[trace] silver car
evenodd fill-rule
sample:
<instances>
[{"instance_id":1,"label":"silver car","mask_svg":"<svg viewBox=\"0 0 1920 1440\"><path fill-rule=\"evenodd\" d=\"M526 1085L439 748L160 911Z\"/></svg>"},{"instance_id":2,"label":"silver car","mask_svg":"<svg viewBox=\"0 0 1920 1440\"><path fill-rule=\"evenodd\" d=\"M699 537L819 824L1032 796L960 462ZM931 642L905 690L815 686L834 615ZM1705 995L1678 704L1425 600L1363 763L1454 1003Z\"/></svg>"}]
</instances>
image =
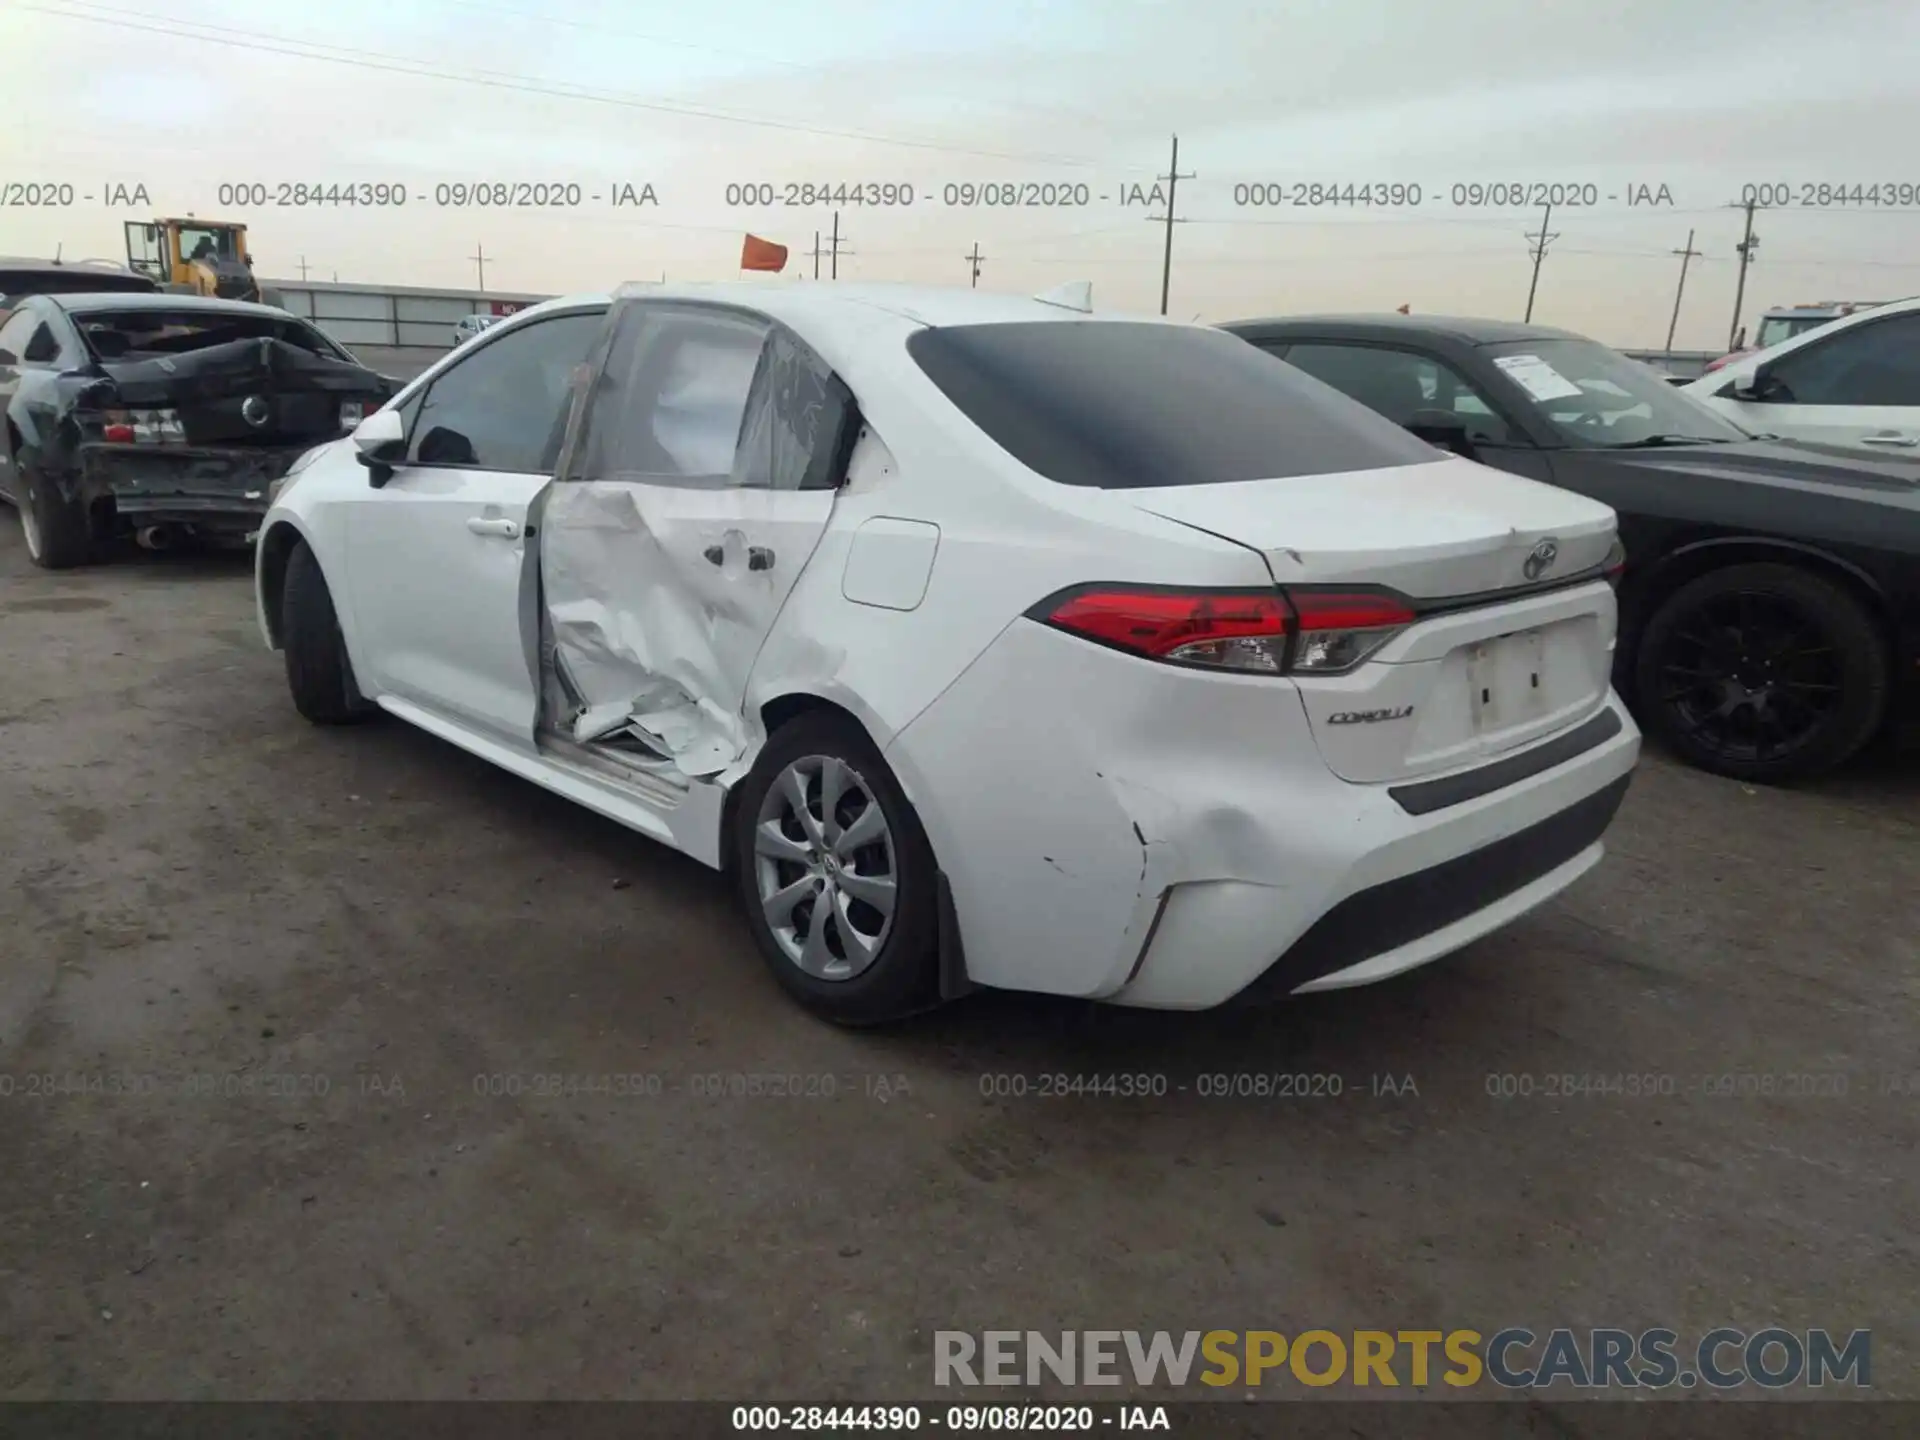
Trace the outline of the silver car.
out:
<instances>
[{"instance_id":1,"label":"silver car","mask_svg":"<svg viewBox=\"0 0 1920 1440\"><path fill-rule=\"evenodd\" d=\"M497 322L503 317L490 314L474 314L462 318L455 326L454 343L456 347L473 338Z\"/></svg>"}]
</instances>

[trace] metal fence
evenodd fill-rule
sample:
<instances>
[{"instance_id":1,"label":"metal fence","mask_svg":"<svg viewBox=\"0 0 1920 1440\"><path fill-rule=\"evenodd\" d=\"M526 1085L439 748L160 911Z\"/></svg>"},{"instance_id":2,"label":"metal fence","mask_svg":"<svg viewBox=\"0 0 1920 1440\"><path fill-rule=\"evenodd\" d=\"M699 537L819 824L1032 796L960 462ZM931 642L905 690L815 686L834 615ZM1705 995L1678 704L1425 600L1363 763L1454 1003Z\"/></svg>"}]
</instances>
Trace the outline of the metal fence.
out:
<instances>
[{"instance_id":1,"label":"metal fence","mask_svg":"<svg viewBox=\"0 0 1920 1440\"><path fill-rule=\"evenodd\" d=\"M546 295L299 281L269 280L261 281L265 300L309 321L347 348L372 347L450 349L455 342L454 328L462 318L475 314L510 314L551 297Z\"/></svg>"}]
</instances>

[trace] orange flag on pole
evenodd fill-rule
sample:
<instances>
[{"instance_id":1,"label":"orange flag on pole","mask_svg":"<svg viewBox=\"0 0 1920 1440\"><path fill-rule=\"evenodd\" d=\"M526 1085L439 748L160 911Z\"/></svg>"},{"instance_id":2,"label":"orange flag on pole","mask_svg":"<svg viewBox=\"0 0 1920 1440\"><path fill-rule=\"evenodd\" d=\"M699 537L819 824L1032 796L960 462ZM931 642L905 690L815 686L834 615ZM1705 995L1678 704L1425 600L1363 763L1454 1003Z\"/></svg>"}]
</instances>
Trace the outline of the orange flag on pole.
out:
<instances>
[{"instance_id":1,"label":"orange flag on pole","mask_svg":"<svg viewBox=\"0 0 1920 1440\"><path fill-rule=\"evenodd\" d=\"M741 270L753 271L782 272L788 257L788 247L761 238L748 233L744 240L741 263Z\"/></svg>"}]
</instances>

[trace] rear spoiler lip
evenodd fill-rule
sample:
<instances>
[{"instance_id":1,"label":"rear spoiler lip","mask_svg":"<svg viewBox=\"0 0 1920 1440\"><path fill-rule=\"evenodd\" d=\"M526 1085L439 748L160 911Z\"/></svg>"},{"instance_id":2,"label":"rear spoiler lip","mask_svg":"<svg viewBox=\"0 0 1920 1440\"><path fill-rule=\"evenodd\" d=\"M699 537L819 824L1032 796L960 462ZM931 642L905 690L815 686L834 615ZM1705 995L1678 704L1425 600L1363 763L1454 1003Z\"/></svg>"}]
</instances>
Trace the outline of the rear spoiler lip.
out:
<instances>
[{"instance_id":1,"label":"rear spoiler lip","mask_svg":"<svg viewBox=\"0 0 1920 1440\"><path fill-rule=\"evenodd\" d=\"M1598 564L1551 580L1537 581L1470 594L1422 599L1402 596L1409 607L1422 618L1430 616L1506 603L1514 600L1606 581L1612 568L1612 556ZM1299 589L1315 587L1292 586L1286 588ZM1330 590L1350 587L1328 586Z\"/></svg>"}]
</instances>

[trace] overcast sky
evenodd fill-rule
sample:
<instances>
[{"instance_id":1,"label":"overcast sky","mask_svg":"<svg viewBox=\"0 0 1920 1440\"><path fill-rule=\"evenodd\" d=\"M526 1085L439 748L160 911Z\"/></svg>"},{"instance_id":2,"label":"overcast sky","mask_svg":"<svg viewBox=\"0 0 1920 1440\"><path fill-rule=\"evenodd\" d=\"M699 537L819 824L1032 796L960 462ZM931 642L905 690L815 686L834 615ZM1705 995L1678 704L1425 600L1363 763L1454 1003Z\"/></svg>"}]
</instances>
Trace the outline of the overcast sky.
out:
<instances>
[{"instance_id":1,"label":"overcast sky","mask_svg":"<svg viewBox=\"0 0 1920 1440\"><path fill-rule=\"evenodd\" d=\"M1090 278L1101 308L1159 309L1162 231L1127 194L1167 170L1170 134L1181 136L1170 312L1183 319L1391 307L1520 318L1540 211L1452 204L1455 184L1593 185L1599 207L1555 210L1534 316L1627 347L1663 343L1689 228L1697 247L1675 345L1722 349L1731 320L1742 184L1881 186L1881 207L1804 208L1761 214L1745 319L1766 305L1920 294L1919 7L1906 0L1621 0L1603 9L1519 0L972 0L964 6L869 0L690 5L588 0L331 0L325 5L204 0L0 0L0 56L8 102L0 136L0 182L73 184L72 208L0 208L0 252L120 256L125 211L104 204L110 184L145 185L151 211L247 220L258 273L398 284L472 286L483 245L487 289L552 293L606 288L626 278L731 278L745 230L791 246L789 271L812 275L815 230L830 230L829 210L729 208L729 182L912 185L913 207L844 206L841 278L965 284L977 242L983 287L1027 291ZM260 208L221 203L220 185L404 184L404 209ZM1420 185L1418 209L1236 205L1236 187L1263 182ZM580 207L510 212L436 205L437 186L491 180L579 184ZM944 205L948 187L992 180L1085 184L1088 205L1010 210ZM613 208L621 183L653 187L657 205ZM1628 206L1636 187L1666 186L1670 204Z\"/></svg>"}]
</instances>

